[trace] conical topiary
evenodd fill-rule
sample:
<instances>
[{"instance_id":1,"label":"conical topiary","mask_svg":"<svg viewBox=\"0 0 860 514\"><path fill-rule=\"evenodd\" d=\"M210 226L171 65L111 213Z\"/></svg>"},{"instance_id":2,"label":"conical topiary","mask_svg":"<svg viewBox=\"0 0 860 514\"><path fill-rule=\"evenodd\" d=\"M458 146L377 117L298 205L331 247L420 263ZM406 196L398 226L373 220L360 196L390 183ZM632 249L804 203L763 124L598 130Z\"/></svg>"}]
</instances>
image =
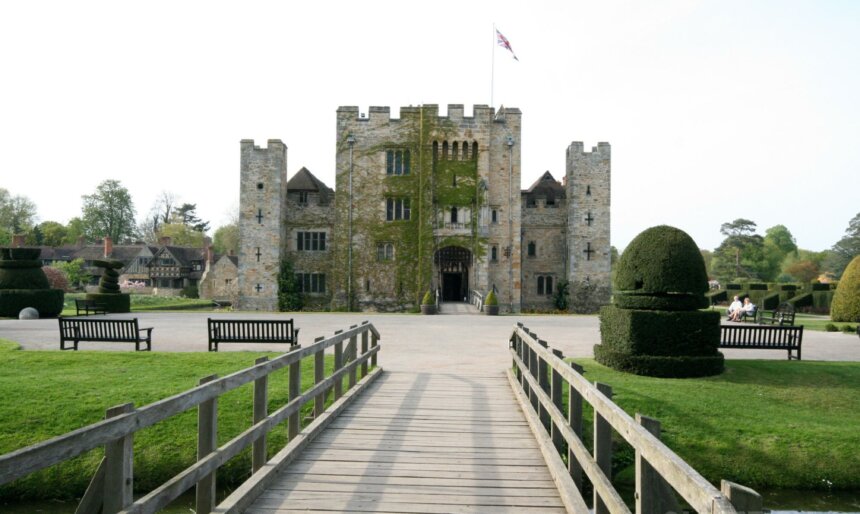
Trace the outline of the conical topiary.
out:
<instances>
[{"instance_id":1,"label":"conical topiary","mask_svg":"<svg viewBox=\"0 0 860 514\"><path fill-rule=\"evenodd\" d=\"M832 300L830 313L832 321L849 322L860 321L860 256L856 256L847 266L838 284Z\"/></svg>"},{"instance_id":2,"label":"conical topiary","mask_svg":"<svg viewBox=\"0 0 860 514\"><path fill-rule=\"evenodd\" d=\"M708 289L704 262L696 244L685 232L670 226L657 226L644 231L633 240L618 261L612 305L602 307L600 314L601 343L594 347L595 360L615 369L643 375L673 377L707 376L721 373L724 365L723 355L718 351L720 332L719 314L714 311L699 311L708 304L704 294Z\"/></svg>"},{"instance_id":3,"label":"conical topiary","mask_svg":"<svg viewBox=\"0 0 860 514\"><path fill-rule=\"evenodd\" d=\"M105 307L108 312L115 313L125 313L130 312L130 295L125 293L121 293L118 270L123 267L123 262L116 260L96 260L92 263L103 270L99 282L98 293L88 293L86 298L93 300Z\"/></svg>"}]
</instances>

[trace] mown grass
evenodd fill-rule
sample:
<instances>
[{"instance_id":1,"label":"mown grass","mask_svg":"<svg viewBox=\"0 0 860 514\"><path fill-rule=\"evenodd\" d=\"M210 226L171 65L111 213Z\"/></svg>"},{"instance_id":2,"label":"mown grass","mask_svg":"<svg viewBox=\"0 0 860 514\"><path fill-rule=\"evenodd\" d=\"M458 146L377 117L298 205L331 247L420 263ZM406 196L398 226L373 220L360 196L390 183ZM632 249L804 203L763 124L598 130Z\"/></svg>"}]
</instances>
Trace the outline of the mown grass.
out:
<instances>
[{"instance_id":1,"label":"mown grass","mask_svg":"<svg viewBox=\"0 0 860 514\"><path fill-rule=\"evenodd\" d=\"M189 353L20 351L16 344L0 339L0 361L3 371L0 375L0 454L42 441L103 419L106 408L128 402L142 406L196 386L200 378L213 374L223 376L250 366L263 354L274 358L278 353L247 352ZM196 408L136 433L134 444L134 472L136 492L148 492L193 463L196 457ZM0 500L81 497L104 452L99 448L82 456L0 487ZM218 440L221 445L252 425L252 385L249 384L221 396L218 401ZM250 454L246 451L218 470L218 486L235 486L250 474ZM269 381L269 412L283 406L288 398L288 373L286 368L271 375ZM286 443L286 426L280 426L268 435L268 449L271 456ZM313 382L313 358L307 358L302 362L302 389L307 389ZM310 414L311 405L306 405L302 414L303 419ZM327 359L327 374L331 373L331 360Z\"/></svg>"},{"instance_id":2,"label":"mown grass","mask_svg":"<svg viewBox=\"0 0 860 514\"><path fill-rule=\"evenodd\" d=\"M860 362L726 361L726 372L719 376L697 379L670 379L643 377L617 372L592 360L576 359L585 369L587 379L612 385L616 403L632 416L638 412L661 421L664 442L712 483L727 479L756 488L779 488L815 490L860 490L860 389ZM616 433L617 455L613 466L622 479L632 480L633 452ZM586 432L590 438L590 425L586 423Z\"/></svg>"}]
</instances>

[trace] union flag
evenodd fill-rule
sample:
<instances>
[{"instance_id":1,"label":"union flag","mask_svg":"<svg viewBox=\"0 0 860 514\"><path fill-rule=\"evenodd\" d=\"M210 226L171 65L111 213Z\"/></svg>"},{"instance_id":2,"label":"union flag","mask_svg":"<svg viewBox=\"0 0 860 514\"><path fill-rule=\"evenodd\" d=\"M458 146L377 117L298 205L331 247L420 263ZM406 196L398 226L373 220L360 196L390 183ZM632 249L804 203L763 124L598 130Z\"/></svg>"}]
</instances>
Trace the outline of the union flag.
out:
<instances>
[{"instance_id":1,"label":"union flag","mask_svg":"<svg viewBox=\"0 0 860 514\"><path fill-rule=\"evenodd\" d=\"M514 52L510 43L508 39L496 29L497 40L497 44L502 47L510 51L514 59L518 61L518 59Z\"/></svg>"}]
</instances>

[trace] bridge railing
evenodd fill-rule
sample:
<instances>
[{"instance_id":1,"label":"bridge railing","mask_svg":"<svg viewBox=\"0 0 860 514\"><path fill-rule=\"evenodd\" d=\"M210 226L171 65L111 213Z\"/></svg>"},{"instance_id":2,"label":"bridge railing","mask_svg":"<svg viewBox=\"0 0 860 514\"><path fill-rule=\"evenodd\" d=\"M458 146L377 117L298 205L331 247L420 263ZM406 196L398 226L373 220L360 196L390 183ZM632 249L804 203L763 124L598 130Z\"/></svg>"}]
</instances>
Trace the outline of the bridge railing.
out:
<instances>
[{"instance_id":1,"label":"bridge railing","mask_svg":"<svg viewBox=\"0 0 860 514\"><path fill-rule=\"evenodd\" d=\"M472 304L476 306L479 312L482 312L485 299L483 294L475 290L471 290L471 297L470 299Z\"/></svg>"},{"instance_id":2,"label":"bridge railing","mask_svg":"<svg viewBox=\"0 0 860 514\"><path fill-rule=\"evenodd\" d=\"M282 465L288 462L382 371L376 366L380 335L374 326L366 321L347 330L340 330L328 338L320 337L306 347L298 346L271 360L262 356L253 366L221 378L214 375L201 379L197 387L137 409L130 403L108 409L105 420L28 447L0 456L0 485L104 446L105 454L76 512L113 514L117 512L140 513L156 512L196 485L196 513L205 514L215 509L215 479L217 469L246 448L252 446L252 487L259 495L260 474L274 475ZM133 502L133 439L136 432L194 408L198 410L198 436L197 461L161 486ZM253 425L221 446L217 447L217 400L222 395L250 382L254 382L253 407ZM268 377L275 372L288 367L288 402L272 413L268 413ZM266 434L286 420L289 441L285 448L267 461ZM301 360L312 356L314 360L314 385L301 392ZM300 415L301 407L313 401L314 421L302 429ZM333 347L334 367L329 377L325 377L325 351ZM222 504L241 504L254 496L253 491L240 498L229 497ZM326 397L333 391L334 403L326 408Z\"/></svg>"},{"instance_id":3,"label":"bridge railing","mask_svg":"<svg viewBox=\"0 0 860 514\"><path fill-rule=\"evenodd\" d=\"M508 377L535 435L568 511L584 512L588 509L581 494L583 475L593 484L593 504L595 514L622 512L630 512L611 481L612 449L612 429L634 448L636 456L636 513L681 512L676 494L697 512L718 513L762 511L762 498L751 489L723 480L720 491L659 440L660 422L637 413L635 420L612 401L612 388L607 385L586 380L579 365L565 362L562 351L554 349L519 322L511 335L510 343L513 365ZM593 408L593 454L587 449L583 439L583 401ZM566 457L567 465L562 461L561 454Z\"/></svg>"}]
</instances>

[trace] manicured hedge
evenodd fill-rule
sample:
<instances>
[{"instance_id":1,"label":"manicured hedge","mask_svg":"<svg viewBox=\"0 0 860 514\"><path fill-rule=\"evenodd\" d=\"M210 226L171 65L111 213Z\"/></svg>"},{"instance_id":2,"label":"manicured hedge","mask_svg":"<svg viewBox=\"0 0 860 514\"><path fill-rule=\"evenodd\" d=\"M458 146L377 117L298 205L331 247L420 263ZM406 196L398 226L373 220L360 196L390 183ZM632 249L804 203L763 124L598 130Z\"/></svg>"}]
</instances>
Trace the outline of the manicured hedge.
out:
<instances>
[{"instance_id":1,"label":"manicured hedge","mask_svg":"<svg viewBox=\"0 0 860 514\"><path fill-rule=\"evenodd\" d=\"M130 295L126 293L120 294L92 293L86 293L86 299L95 301L100 304L105 306L106 310L111 313L126 313L130 312Z\"/></svg>"},{"instance_id":2,"label":"manicured hedge","mask_svg":"<svg viewBox=\"0 0 860 514\"><path fill-rule=\"evenodd\" d=\"M21 289L30 289L34 290L45 289L49 289L50 285L39 261L0 261L0 290Z\"/></svg>"},{"instance_id":3,"label":"manicured hedge","mask_svg":"<svg viewBox=\"0 0 860 514\"><path fill-rule=\"evenodd\" d=\"M833 297L831 307L831 317L833 321L860 321L860 255L851 261L843 273Z\"/></svg>"},{"instance_id":4,"label":"manicured hedge","mask_svg":"<svg viewBox=\"0 0 860 514\"><path fill-rule=\"evenodd\" d=\"M768 284L764 283L749 283L748 285L748 289L751 290L768 290Z\"/></svg>"},{"instance_id":5,"label":"manicured hedge","mask_svg":"<svg viewBox=\"0 0 860 514\"><path fill-rule=\"evenodd\" d=\"M601 341L616 351L642 353L653 355L711 355L717 352L720 334L720 314L715 311L653 311L622 309L615 306L604 306L600 312Z\"/></svg>"},{"instance_id":6,"label":"manicured hedge","mask_svg":"<svg viewBox=\"0 0 860 514\"><path fill-rule=\"evenodd\" d=\"M61 313L63 306L64 292L60 289L49 289L6 289L0 290L0 317L12 317L17 318L21 310L27 307L33 307L38 311L41 318L51 317L55 317Z\"/></svg>"},{"instance_id":7,"label":"manicured hedge","mask_svg":"<svg viewBox=\"0 0 860 514\"><path fill-rule=\"evenodd\" d=\"M706 298L708 299L710 304L712 305L716 304L720 302L724 302L728 301L728 295L726 290L716 290L710 292L706 294Z\"/></svg>"},{"instance_id":8,"label":"manicured hedge","mask_svg":"<svg viewBox=\"0 0 860 514\"><path fill-rule=\"evenodd\" d=\"M722 373L724 369L724 357L721 353L711 356L671 356L631 355L613 351L601 345L595 345L594 352L595 360L614 369L638 375L671 378L691 378L717 375Z\"/></svg>"},{"instance_id":9,"label":"manicured hedge","mask_svg":"<svg viewBox=\"0 0 860 514\"><path fill-rule=\"evenodd\" d=\"M813 307L813 298L812 293L803 293L792 298L788 300L789 305L790 304L797 310L802 307Z\"/></svg>"},{"instance_id":10,"label":"manicured hedge","mask_svg":"<svg viewBox=\"0 0 860 514\"><path fill-rule=\"evenodd\" d=\"M830 291L831 287L829 283L812 283L810 289L812 291Z\"/></svg>"},{"instance_id":11,"label":"manicured hedge","mask_svg":"<svg viewBox=\"0 0 860 514\"><path fill-rule=\"evenodd\" d=\"M626 309L662 310L671 311L690 311L704 308L709 306L708 300L703 294L664 293L658 294L627 294L617 293L614 297L615 306Z\"/></svg>"},{"instance_id":12,"label":"manicured hedge","mask_svg":"<svg viewBox=\"0 0 860 514\"><path fill-rule=\"evenodd\" d=\"M709 306L703 295L708 291L708 281L703 259L697 245L689 235L679 229L663 225L647 229L638 235L628 246L617 262L614 285L616 303L621 302L620 297L628 295L657 295L660 299L655 301L657 305L648 305L640 299L636 298L629 300L639 308L663 308L660 303L677 300L687 308L689 303L695 309ZM694 296L696 300L689 300L685 295ZM698 304L692 305L697 300Z\"/></svg>"},{"instance_id":13,"label":"manicured hedge","mask_svg":"<svg viewBox=\"0 0 860 514\"><path fill-rule=\"evenodd\" d=\"M760 309L767 310L775 310L779 306L780 302L780 292L773 292L763 297L760 304Z\"/></svg>"}]
</instances>

